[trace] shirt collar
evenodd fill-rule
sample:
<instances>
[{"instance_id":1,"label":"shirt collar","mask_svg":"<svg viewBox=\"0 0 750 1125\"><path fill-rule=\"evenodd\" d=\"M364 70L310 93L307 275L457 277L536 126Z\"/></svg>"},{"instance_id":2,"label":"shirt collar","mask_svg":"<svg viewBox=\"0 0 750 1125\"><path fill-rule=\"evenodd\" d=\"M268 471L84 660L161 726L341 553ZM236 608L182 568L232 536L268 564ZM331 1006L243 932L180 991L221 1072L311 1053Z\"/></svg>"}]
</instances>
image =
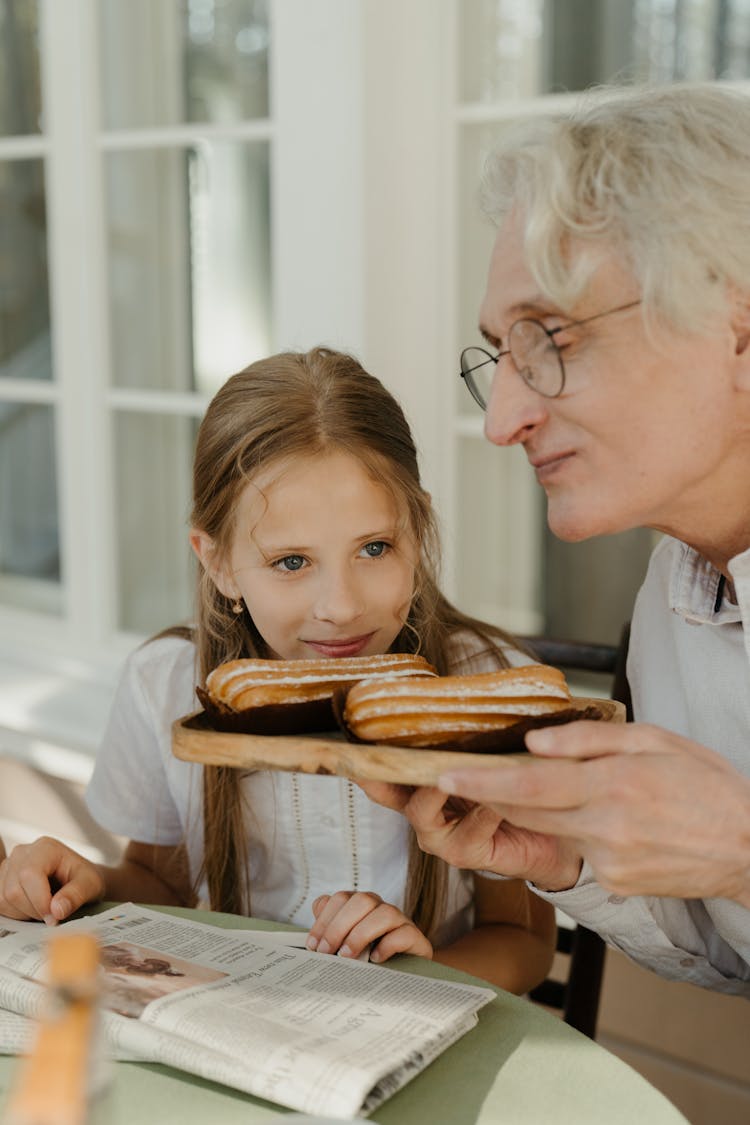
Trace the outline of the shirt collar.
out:
<instances>
[{"instance_id":1,"label":"shirt collar","mask_svg":"<svg viewBox=\"0 0 750 1125\"><path fill-rule=\"evenodd\" d=\"M742 618L740 607L731 603L725 593L717 610L716 606L721 577L720 572L694 549L685 544L681 544L671 576L669 596L671 609L690 623L720 625L740 622ZM730 561L730 571L736 580L735 564L741 564L742 573L750 575L750 550Z\"/></svg>"}]
</instances>

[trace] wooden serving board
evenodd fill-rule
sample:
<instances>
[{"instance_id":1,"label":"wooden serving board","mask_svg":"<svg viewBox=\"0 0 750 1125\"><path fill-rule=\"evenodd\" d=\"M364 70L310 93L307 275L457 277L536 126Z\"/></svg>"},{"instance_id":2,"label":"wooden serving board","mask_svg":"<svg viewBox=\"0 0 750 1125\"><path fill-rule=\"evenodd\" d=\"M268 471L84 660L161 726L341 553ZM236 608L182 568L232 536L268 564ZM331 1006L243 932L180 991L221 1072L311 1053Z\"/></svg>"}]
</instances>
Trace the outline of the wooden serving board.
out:
<instances>
[{"instance_id":1,"label":"wooden serving board","mask_svg":"<svg viewBox=\"0 0 750 1125\"><path fill-rule=\"evenodd\" d=\"M499 754L408 748L385 745L351 743L333 733L319 736L265 736L215 731L209 726L204 713L200 712L175 721L172 728L172 746L174 755L180 759L209 765L228 766L246 770L264 769L340 776L355 780L386 781L418 786L433 786L441 774L452 768L502 766L510 761L529 758L525 753ZM625 722L625 710L622 704L611 700L574 698L576 707L595 706L601 713L601 721Z\"/></svg>"}]
</instances>

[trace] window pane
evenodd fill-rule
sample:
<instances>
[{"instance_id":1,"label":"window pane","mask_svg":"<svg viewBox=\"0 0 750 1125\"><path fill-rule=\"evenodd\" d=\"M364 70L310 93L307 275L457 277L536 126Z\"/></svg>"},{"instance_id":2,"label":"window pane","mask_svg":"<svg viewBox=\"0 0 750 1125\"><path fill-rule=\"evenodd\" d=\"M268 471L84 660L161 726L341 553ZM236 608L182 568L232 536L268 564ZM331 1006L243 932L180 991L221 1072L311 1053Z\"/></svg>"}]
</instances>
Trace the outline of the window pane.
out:
<instances>
[{"instance_id":1,"label":"window pane","mask_svg":"<svg viewBox=\"0 0 750 1125\"><path fill-rule=\"evenodd\" d=\"M269 160L268 144L209 143L190 150L151 150L109 155L107 163L107 194L110 255L111 324L114 378L117 386L213 392L229 374L269 352L271 336Z\"/></svg>"},{"instance_id":2,"label":"window pane","mask_svg":"<svg viewBox=\"0 0 750 1125\"><path fill-rule=\"evenodd\" d=\"M541 627L541 572L532 562L540 558L543 529L543 497L521 448L498 449L478 436L459 440L458 457L458 525L455 538L461 546L456 565L457 600L461 609L517 633L534 633Z\"/></svg>"},{"instance_id":3,"label":"window pane","mask_svg":"<svg viewBox=\"0 0 750 1125\"><path fill-rule=\"evenodd\" d=\"M40 161L13 161L0 164L0 388L3 378L51 379L50 331L46 239L46 214L43 166Z\"/></svg>"},{"instance_id":4,"label":"window pane","mask_svg":"<svg viewBox=\"0 0 750 1125\"><path fill-rule=\"evenodd\" d=\"M458 304L458 339L459 351L465 347L484 344L478 328L479 312L485 289L488 267L496 232L494 224L483 215L479 205L478 188L485 160L501 136L502 125L473 125L462 128L460 136L459 175L457 200L459 283L456 288L456 297ZM456 409L459 414L478 415L481 411L471 398L458 374L460 366L458 353L454 358Z\"/></svg>"},{"instance_id":5,"label":"window pane","mask_svg":"<svg viewBox=\"0 0 750 1125\"><path fill-rule=\"evenodd\" d=\"M683 0L668 2L661 0L465 0L460 6L460 100L468 102L488 102L568 90L580 90L594 84L616 81L660 82L722 78L744 78L750 74L750 5L747 0Z\"/></svg>"},{"instance_id":6,"label":"window pane","mask_svg":"<svg viewBox=\"0 0 750 1125\"><path fill-rule=\"evenodd\" d=\"M41 101L38 41L38 0L0 0L0 135L25 135L38 133L40 129Z\"/></svg>"},{"instance_id":7,"label":"window pane","mask_svg":"<svg viewBox=\"0 0 750 1125\"><path fill-rule=\"evenodd\" d=\"M115 422L117 558L119 567L119 626L124 630L150 634L171 624L188 620L192 609L193 569L188 541L192 456L197 426L195 419L123 412L117 414Z\"/></svg>"},{"instance_id":8,"label":"window pane","mask_svg":"<svg viewBox=\"0 0 750 1125\"><path fill-rule=\"evenodd\" d=\"M543 0L465 0L459 5L460 69L459 100L465 102L490 102L515 97L529 97L539 92L543 83L542 66L544 43Z\"/></svg>"},{"instance_id":9,"label":"window pane","mask_svg":"<svg viewBox=\"0 0 750 1125\"><path fill-rule=\"evenodd\" d=\"M644 578L653 545L653 534L649 529L639 528L617 534L601 536L581 543L567 543L557 539L547 530L545 547L544 602L546 609L545 630L554 637L573 637L594 642L617 643L623 624L631 618L636 594Z\"/></svg>"},{"instance_id":10,"label":"window pane","mask_svg":"<svg viewBox=\"0 0 750 1125\"><path fill-rule=\"evenodd\" d=\"M268 74L269 21L266 0L140 0L99 0L103 126L108 129L164 126L188 122L227 122L268 117L269 107Z\"/></svg>"},{"instance_id":11,"label":"window pane","mask_svg":"<svg viewBox=\"0 0 750 1125\"><path fill-rule=\"evenodd\" d=\"M51 406L0 401L0 601L14 606L52 612L60 612L60 554L55 459L54 415Z\"/></svg>"}]
</instances>

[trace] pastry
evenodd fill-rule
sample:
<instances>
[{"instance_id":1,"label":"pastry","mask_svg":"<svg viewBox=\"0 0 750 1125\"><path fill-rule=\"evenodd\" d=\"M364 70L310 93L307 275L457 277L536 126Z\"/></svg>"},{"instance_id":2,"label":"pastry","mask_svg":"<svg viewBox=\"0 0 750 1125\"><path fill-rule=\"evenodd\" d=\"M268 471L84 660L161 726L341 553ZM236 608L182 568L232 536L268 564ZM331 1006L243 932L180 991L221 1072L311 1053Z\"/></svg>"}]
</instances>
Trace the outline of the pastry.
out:
<instances>
[{"instance_id":1,"label":"pastry","mask_svg":"<svg viewBox=\"0 0 750 1125\"><path fill-rule=\"evenodd\" d=\"M545 665L531 665L475 675L429 678L407 678L386 684L373 680L362 680L348 690L343 708L343 721L348 732L357 740L405 746L425 747L459 743L468 736L494 734L525 720L546 720L572 708L571 697L562 671Z\"/></svg>"},{"instance_id":2,"label":"pastry","mask_svg":"<svg viewBox=\"0 0 750 1125\"><path fill-rule=\"evenodd\" d=\"M206 681L207 692L213 702L235 711L247 710L251 707L270 704L308 702L331 696L338 686L365 678L437 676L434 667L420 656L390 653L376 656L306 660L281 660L241 659L222 664L210 673Z\"/></svg>"},{"instance_id":3,"label":"pastry","mask_svg":"<svg viewBox=\"0 0 750 1125\"><path fill-rule=\"evenodd\" d=\"M337 689L348 687L364 677L375 680L401 678L436 678L436 669L421 656L390 653L376 656L303 660L239 659L221 664L208 675L205 690L198 688L198 695L214 725L220 729L262 734L310 733L335 729L336 725L331 698Z\"/></svg>"}]
</instances>

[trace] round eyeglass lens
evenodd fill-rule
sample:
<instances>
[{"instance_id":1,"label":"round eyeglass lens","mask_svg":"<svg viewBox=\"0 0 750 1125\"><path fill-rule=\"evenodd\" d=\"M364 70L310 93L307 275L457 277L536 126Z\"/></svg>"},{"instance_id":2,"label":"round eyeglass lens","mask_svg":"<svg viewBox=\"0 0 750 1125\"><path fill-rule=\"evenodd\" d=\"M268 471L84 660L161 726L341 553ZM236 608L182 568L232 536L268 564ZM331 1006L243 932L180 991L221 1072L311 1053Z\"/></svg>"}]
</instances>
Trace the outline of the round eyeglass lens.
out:
<instances>
[{"instance_id":1,"label":"round eyeglass lens","mask_svg":"<svg viewBox=\"0 0 750 1125\"><path fill-rule=\"evenodd\" d=\"M522 319L513 324L509 333L509 348L514 365L528 386L546 397L555 397L560 394L564 383L564 373L561 356L554 339L539 321L532 319Z\"/></svg>"},{"instance_id":2,"label":"round eyeglass lens","mask_svg":"<svg viewBox=\"0 0 750 1125\"><path fill-rule=\"evenodd\" d=\"M495 359L486 349L479 347L468 347L461 353L461 372L468 389L474 399L482 409L486 409L490 394L496 363Z\"/></svg>"}]
</instances>

